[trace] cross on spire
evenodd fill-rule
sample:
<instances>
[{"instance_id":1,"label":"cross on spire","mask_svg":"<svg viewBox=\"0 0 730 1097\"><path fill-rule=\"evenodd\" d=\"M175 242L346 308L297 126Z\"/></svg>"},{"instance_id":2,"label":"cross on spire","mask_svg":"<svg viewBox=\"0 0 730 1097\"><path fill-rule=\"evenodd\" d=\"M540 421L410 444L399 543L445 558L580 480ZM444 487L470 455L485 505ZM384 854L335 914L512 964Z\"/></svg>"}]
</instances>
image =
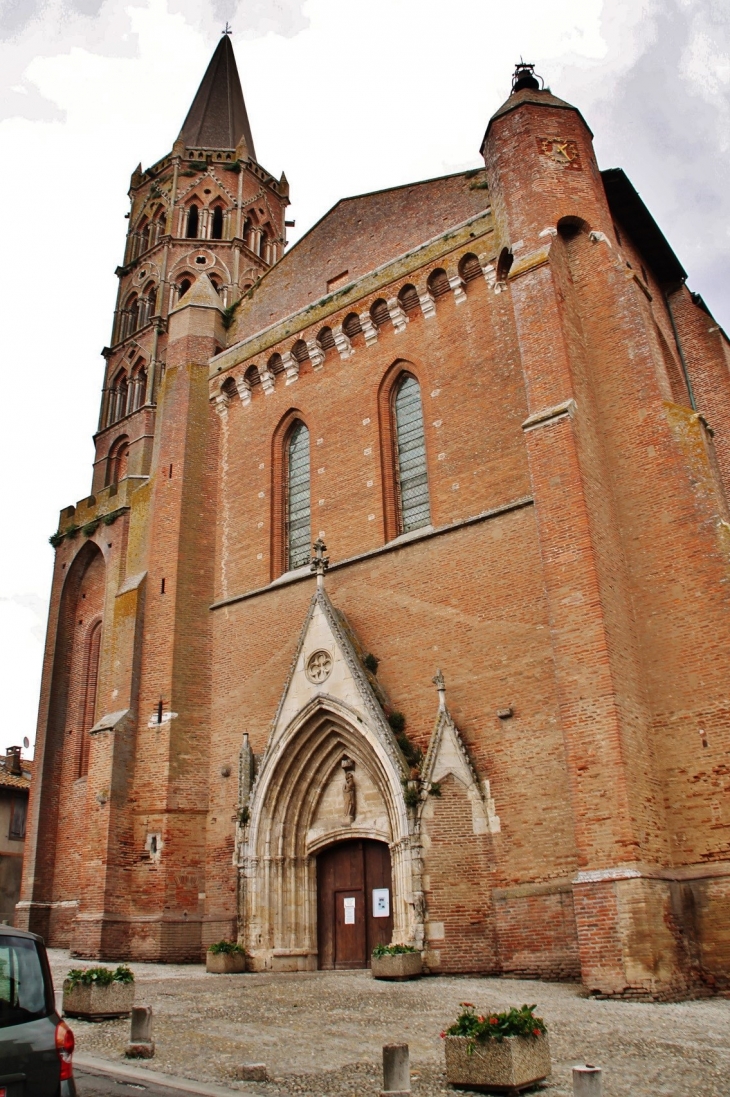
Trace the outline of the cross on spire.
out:
<instances>
[{"instance_id":1,"label":"cross on spire","mask_svg":"<svg viewBox=\"0 0 730 1097\"><path fill-rule=\"evenodd\" d=\"M222 35L231 35L232 33L232 28L230 27L228 22L226 21L225 27L223 31L222 30Z\"/></svg>"}]
</instances>

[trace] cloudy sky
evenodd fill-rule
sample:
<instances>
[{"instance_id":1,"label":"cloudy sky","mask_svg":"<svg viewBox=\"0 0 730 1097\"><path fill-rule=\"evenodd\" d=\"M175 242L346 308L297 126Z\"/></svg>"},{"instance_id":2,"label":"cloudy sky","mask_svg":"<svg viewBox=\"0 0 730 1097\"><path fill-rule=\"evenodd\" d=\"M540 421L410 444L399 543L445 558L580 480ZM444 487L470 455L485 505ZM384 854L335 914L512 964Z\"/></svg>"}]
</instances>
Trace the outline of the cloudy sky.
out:
<instances>
[{"instance_id":1,"label":"cloudy sky","mask_svg":"<svg viewBox=\"0 0 730 1097\"><path fill-rule=\"evenodd\" d=\"M102 370L101 348L108 342L116 288L115 267L122 259L129 176L138 161L147 167L170 149L226 20L233 26L233 40L260 162L277 177L285 169L291 185L294 240L340 197L474 166L488 117L507 96L515 60L531 60L556 94L578 105L595 133L599 165L624 167L720 323L730 330L730 4L725 0L380 0L29 0L0 0L0 209L2 213L0 415L0 483L4 533L0 539L0 674L4 747L34 733L52 555L47 536L56 529L58 510L88 494Z\"/></svg>"}]
</instances>

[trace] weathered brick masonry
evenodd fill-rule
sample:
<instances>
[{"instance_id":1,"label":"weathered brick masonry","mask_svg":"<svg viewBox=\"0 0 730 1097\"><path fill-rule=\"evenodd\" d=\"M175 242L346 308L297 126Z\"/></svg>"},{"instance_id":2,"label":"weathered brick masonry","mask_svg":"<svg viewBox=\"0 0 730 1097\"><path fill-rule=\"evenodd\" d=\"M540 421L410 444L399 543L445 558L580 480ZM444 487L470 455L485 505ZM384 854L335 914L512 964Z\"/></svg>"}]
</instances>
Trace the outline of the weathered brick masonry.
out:
<instances>
[{"instance_id":1,"label":"weathered brick masonry","mask_svg":"<svg viewBox=\"0 0 730 1097\"><path fill-rule=\"evenodd\" d=\"M62 512L58 533L20 921L81 956L195 960L211 940L238 935L259 969L304 970L318 966L319 854L342 842L380 844L390 856L393 939L418 946L429 969L578 978L603 995L672 997L730 988L729 633L730 348L647 210L621 170L599 172L582 115L518 68L510 97L489 122L482 149L486 168L342 201L285 254L286 178L276 181L257 163L230 42L223 37L171 155L132 176L130 225L96 443L93 496ZM330 570L315 577L297 555L296 527L327 543ZM352 942L335 887L334 962L353 962ZM309 445L295 490L294 438Z\"/></svg>"}]
</instances>

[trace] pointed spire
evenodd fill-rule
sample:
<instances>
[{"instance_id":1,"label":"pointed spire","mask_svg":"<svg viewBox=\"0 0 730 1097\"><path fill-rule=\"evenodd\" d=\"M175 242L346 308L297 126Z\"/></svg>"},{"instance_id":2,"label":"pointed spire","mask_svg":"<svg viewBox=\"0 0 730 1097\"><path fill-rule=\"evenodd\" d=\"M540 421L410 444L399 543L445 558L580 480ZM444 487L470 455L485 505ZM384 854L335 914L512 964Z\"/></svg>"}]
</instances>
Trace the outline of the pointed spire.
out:
<instances>
[{"instance_id":1,"label":"pointed spire","mask_svg":"<svg viewBox=\"0 0 730 1097\"><path fill-rule=\"evenodd\" d=\"M212 57L180 132L180 139L193 148L235 149L243 139L249 157L255 160L255 151L234 54L229 34L224 33Z\"/></svg>"}]
</instances>

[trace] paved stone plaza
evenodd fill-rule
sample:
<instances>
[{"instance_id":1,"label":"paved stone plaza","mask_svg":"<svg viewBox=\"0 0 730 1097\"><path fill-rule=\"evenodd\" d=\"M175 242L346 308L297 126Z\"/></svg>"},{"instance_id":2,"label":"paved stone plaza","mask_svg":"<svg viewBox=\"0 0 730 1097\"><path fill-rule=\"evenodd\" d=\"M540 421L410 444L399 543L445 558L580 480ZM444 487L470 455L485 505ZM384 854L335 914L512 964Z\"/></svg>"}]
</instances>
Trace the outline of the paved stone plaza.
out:
<instances>
[{"instance_id":1,"label":"paved stone plaza","mask_svg":"<svg viewBox=\"0 0 730 1097\"><path fill-rule=\"evenodd\" d=\"M137 986L136 1002L153 1006L156 1055L149 1065L154 1070L228 1086L239 1091L281 1097L297 1094L306 1097L376 1097L381 1080L381 1047L387 1042L406 1041L410 1045L414 1097L434 1097L449 1092L443 1073L443 1051L439 1033L457 1013L459 1002L467 1000L486 1010L534 1002L549 1026L554 1073L542 1091L555 1097L572 1094L571 1065L588 1060L604 1067L604 1097L726 1097L730 1091L730 999L713 999L672 1004L641 1004L587 999L579 985L443 975L403 984L375 983L368 971L207 976L202 965L132 964ZM129 1030L129 1021L89 1024L75 1020L73 1024L78 1050L121 1062ZM234 1081L238 1065L264 1061L270 1082L244 1083ZM68 967L87 965L69 959L67 951L51 950L54 982L58 991Z\"/></svg>"}]
</instances>

